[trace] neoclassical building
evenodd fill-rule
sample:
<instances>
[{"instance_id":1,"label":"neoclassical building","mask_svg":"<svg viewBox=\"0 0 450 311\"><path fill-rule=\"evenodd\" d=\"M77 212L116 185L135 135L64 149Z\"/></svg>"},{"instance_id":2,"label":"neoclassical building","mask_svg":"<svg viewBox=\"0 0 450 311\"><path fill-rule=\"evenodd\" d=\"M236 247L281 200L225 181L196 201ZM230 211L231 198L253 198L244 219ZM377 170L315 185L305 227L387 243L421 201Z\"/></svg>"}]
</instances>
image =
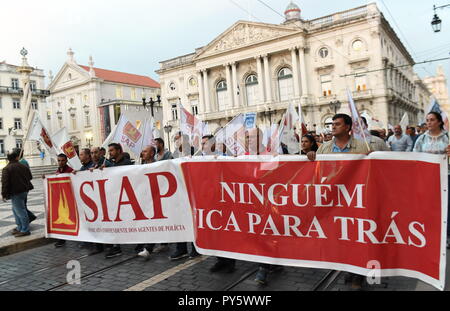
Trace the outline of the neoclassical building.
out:
<instances>
[{"instance_id":1,"label":"neoclassical building","mask_svg":"<svg viewBox=\"0 0 450 311\"><path fill-rule=\"evenodd\" d=\"M413 59L375 3L311 20L302 20L300 8L291 2L285 12L285 19L281 25L246 21L238 21L211 42L192 53L160 62L160 69L156 71L160 76L161 91L164 111L164 122L177 128L178 124L177 106L180 102L200 118L208 122L212 132L225 125L235 114L258 111L258 123L264 125L280 120L289 102L300 102L309 130L320 129L330 124L334 112L349 113L346 89L350 90L359 110L381 121L385 127L398 123L404 112L408 113L411 124L417 124L419 116L427 99L419 100L419 96L429 96L421 81L413 71Z\"/></svg>"},{"instance_id":2,"label":"neoclassical building","mask_svg":"<svg viewBox=\"0 0 450 311\"><path fill-rule=\"evenodd\" d=\"M442 66L438 66L436 72L436 76L428 76L424 78L424 82L427 86L430 91L438 101L441 106L446 112L449 117L450 115L450 103L449 94L447 86L447 81L444 70Z\"/></svg>"},{"instance_id":3,"label":"neoclassical building","mask_svg":"<svg viewBox=\"0 0 450 311\"><path fill-rule=\"evenodd\" d=\"M145 119L150 117L151 113L149 107L144 108L142 104L142 97L148 101L151 96L154 100L160 93L159 83L149 77L94 67L94 63L91 56L87 66L77 64L74 57L74 52L69 48L67 60L54 78L50 73L49 77L51 81L48 87L50 94L48 102L51 108L48 114L50 126L49 131L53 133L65 126L72 140L77 148L96 146L101 146L104 141L117 123L121 114L125 114L129 120L139 126ZM161 124L162 116L162 107L155 106L154 113L156 121L156 125L160 131L160 136L165 135Z\"/></svg>"}]
</instances>

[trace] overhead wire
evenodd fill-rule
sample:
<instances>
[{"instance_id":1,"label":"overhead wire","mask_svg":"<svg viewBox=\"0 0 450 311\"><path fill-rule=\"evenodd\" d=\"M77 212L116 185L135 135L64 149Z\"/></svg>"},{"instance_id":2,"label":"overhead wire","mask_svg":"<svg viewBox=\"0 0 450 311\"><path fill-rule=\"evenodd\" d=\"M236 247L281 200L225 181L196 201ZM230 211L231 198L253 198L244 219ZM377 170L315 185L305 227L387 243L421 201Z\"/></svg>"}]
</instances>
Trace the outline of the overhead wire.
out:
<instances>
[{"instance_id":1,"label":"overhead wire","mask_svg":"<svg viewBox=\"0 0 450 311\"><path fill-rule=\"evenodd\" d=\"M251 13L251 12L244 8L236 2L233 0L228 0L237 7L244 11L245 12L250 16L257 20L257 21L262 22L261 20L252 14Z\"/></svg>"}]
</instances>

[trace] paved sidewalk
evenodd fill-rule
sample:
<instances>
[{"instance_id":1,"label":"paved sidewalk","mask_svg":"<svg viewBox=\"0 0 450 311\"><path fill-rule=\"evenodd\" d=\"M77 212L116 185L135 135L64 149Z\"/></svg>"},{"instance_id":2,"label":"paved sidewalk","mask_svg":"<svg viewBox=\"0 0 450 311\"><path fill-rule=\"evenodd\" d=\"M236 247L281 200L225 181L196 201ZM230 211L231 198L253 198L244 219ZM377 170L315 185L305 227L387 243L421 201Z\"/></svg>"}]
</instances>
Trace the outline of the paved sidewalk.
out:
<instances>
[{"instance_id":1,"label":"paved sidewalk","mask_svg":"<svg viewBox=\"0 0 450 311\"><path fill-rule=\"evenodd\" d=\"M10 234L12 229L16 227L10 199L6 202L0 201L0 256L6 255L49 242L49 240L44 239L44 230L45 226L44 211L44 202L43 183L42 179L32 179L34 189L29 192L27 205L29 210L33 212L38 218L30 224L31 235L26 237L16 238Z\"/></svg>"}]
</instances>

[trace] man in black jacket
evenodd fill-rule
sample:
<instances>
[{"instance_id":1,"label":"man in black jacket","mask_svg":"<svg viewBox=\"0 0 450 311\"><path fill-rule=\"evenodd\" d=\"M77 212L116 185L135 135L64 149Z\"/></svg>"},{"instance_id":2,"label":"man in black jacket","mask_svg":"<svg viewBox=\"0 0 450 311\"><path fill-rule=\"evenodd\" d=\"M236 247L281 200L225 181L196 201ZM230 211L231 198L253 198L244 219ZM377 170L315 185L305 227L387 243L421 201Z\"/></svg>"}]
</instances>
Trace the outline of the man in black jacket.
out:
<instances>
[{"instance_id":1,"label":"man in black jacket","mask_svg":"<svg viewBox=\"0 0 450 311\"><path fill-rule=\"evenodd\" d=\"M31 234L29 228L29 219L26 207L26 202L28 191L32 190L33 186L31 183L32 175L30 169L24 165L19 163L19 154L12 152L7 157L9 162L8 165L3 168L2 173L2 197L4 202L9 199L11 199L13 213L15 217L17 228L13 229L12 234L17 237L27 236Z\"/></svg>"}]
</instances>

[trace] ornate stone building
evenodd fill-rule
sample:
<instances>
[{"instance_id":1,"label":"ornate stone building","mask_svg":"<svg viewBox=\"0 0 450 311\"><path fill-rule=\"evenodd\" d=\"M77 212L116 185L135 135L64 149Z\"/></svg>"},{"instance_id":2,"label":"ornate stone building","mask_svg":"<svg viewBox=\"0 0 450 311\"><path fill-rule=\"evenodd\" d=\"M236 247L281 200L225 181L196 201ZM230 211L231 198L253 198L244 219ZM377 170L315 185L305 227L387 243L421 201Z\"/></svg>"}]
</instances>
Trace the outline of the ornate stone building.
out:
<instances>
[{"instance_id":1,"label":"ornate stone building","mask_svg":"<svg viewBox=\"0 0 450 311\"><path fill-rule=\"evenodd\" d=\"M448 116L450 116L450 103L449 94L447 86L447 80L442 66L438 66L436 76L425 77L424 80L425 85L427 86L429 90L434 96L437 99L443 110L445 110Z\"/></svg>"},{"instance_id":2,"label":"ornate stone building","mask_svg":"<svg viewBox=\"0 0 450 311\"><path fill-rule=\"evenodd\" d=\"M375 3L311 20L302 20L300 8L291 2L285 13L285 21L281 24L272 24L244 21L238 21L210 43L190 54L160 62L159 71L165 122L177 128L178 124L177 106L179 102L209 123L212 132L224 125L236 114L254 111L258 112L258 123L264 125L280 120L289 102L301 102L303 114L310 130L322 128L329 124L335 112L349 112L346 90L350 90L359 110L381 121L385 125L398 123L404 112L408 112L412 124L417 123L419 114L423 108L418 101L418 86L421 82L412 69L414 61Z\"/></svg>"},{"instance_id":3,"label":"ornate stone building","mask_svg":"<svg viewBox=\"0 0 450 311\"><path fill-rule=\"evenodd\" d=\"M73 51L69 48L67 60L54 78L50 73L51 82L48 88L51 94L48 100L51 107L48 118L51 125L49 129L52 134L62 127L66 127L74 143L77 148L95 146L101 146L103 142L117 123L121 114L125 114L129 120L139 126L144 120L151 115L150 109L142 107L142 98L156 98L160 93L159 84L149 77L103 69L93 67L94 63L91 56L88 66L78 65L75 60ZM160 129L160 136L164 134L161 124L162 116L162 107L155 107L156 126Z\"/></svg>"}]
</instances>

